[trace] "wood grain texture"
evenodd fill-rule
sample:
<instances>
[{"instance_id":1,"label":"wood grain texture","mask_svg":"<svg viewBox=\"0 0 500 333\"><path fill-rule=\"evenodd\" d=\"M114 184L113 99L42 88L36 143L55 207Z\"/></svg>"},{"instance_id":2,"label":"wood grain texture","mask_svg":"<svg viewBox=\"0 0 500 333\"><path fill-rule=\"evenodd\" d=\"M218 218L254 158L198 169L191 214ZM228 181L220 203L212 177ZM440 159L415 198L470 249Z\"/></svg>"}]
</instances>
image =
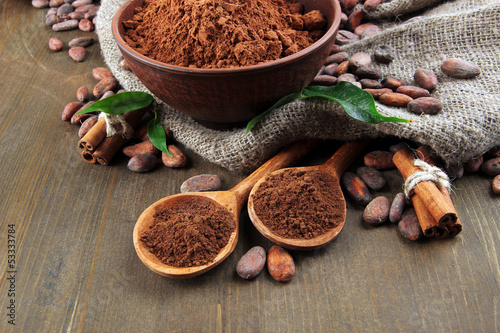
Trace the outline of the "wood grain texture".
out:
<instances>
[{"instance_id":1,"label":"wood grain texture","mask_svg":"<svg viewBox=\"0 0 500 333\"><path fill-rule=\"evenodd\" d=\"M266 271L252 281L242 280L235 272L236 262L251 246L260 245L268 249L272 244L257 232L244 211L241 218L239 242L234 252L221 265L201 276L188 280L175 280L162 277L149 270L140 262L133 248L132 231L136 220L143 210L160 198L178 192L183 179L202 173L213 173L221 176L223 189L229 189L245 178L210 164L188 151L191 164L185 169L159 168L148 174L131 173L126 166L127 159L121 155L109 166L89 165L79 157L77 127L61 121L60 116L65 104L76 100L75 92L82 84L91 89L96 82L91 75L92 68L103 65L97 43L88 48L87 59L82 63L74 63L65 52L53 53L47 46L49 37L58 36L66 43L73 37L90 34L76 31L56 33L43 24L46 10L33 9L29 0L0 0L0 264L1 332L411 332L500 332L500 299L499 234L500 198L490 191L491 178L480 174L467 176L453 183L452 197L464 228L461 234L452 239L409 242L400 236L395 225L369 226L362 223L362 208L347 200L347 223L337 239L326 247L310 252L291 252L296 264L296 277L288 284L275 282ZM15 224L16 248L16 275L15 286L16 326L7 323L8 290L7 235L9 224ZM339 143L329 142L321 145L301 163L308 165L325 162L338 148ZM383 171L390 183L383 191L371 194L392 197L401 189L401 177L396 170Z\"/></svg>"}]
</instances>

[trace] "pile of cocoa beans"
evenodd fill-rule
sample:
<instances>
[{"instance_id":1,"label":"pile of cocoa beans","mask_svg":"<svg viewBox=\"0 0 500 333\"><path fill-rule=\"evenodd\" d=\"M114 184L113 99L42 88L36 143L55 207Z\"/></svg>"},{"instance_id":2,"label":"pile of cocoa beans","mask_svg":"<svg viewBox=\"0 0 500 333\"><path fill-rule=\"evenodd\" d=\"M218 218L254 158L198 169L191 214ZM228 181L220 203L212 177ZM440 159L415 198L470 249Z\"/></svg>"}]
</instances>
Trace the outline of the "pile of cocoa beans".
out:
<instances>
[{"instance_id":1,"label":"pile of cocoa beans","mask_svg":"<svg viewBox=\"0 0 500 333\"><path fill-rule=\"evenodd\" d=\"M348 197L358 205L364 207L363 220L368 224L374 226L389 222L397 225L402 236L409 240L415 241L422 238L423 234L411 202L407 201L403 193L397 193L392 199L381 195L373 198L371 194L381 190L386 186L387 181L384 175L384 171L396 168L392 160L393 155L400 149L408 147L407 143L400 143L390 146L389 150L375 150L368 153L363 157L363 166L357 168L355 172L348 171L341 176L341 184ZM457 174L457 169L462 169L457 175L463 176L464 172L471 173L482 172L486 175L493 176L492 189L493 194L500 195L500 147L495 147L486 153L478 156L468 161L459 168L455 166L451 168L440 167L453 179L452 173Z\"/></svg>"},{"instance_id":2,"label":"pile of cocoa beans","mask_svg":"<svg viewBox=\"0 0 500 333\"><path fill-rule=\"evenodd\" d=\"M49 8L46 14L45 20L45 24L51 27L54 32L66 31L78 29L83 32L90 32L94 31L98 11L100 7L100 1L86 0L32 0L32 5L36 8L44 9ZM86 47L92 44L94 41L93 37L83 36L71 40L68 44L68 54L75 62L81 62L85 60L86 54ZM56 37L51 37L48 42L49 47L52 51L59 52L65 48L65 43Z\"/></svg>"},{"instance_id":3,"label":"pile of cocoa beans","mask_svg":"<svg viewBox=\"0 0 500 333\"><path fill-rule=\"evenodd\" d=\"M167 139L170 143L167 147L172 156L158 150L151 142L148 137L147 130L147 123L149 119L145 119L139 126L135 132L135 137L122 150L125 155L129 157L128 168L135 172L146 172L155 168L162 161L165 166L173 168L179 168L187 165L188 160L185 154L173 143L172 133L169 129L165 129ZM92 74L97 81L91 92L86 86L79 87L76 92L76 100L67 104L64 108L61 117L63 121L67 121L75 125L80 125L78 135L81 139L98 121L98 115L94 113L77 114L78 111L84 109L96 101L124 91L120 86L116 79L109 70L103 67L98 67L93 69Z\"/></svg>"}]
</instances>

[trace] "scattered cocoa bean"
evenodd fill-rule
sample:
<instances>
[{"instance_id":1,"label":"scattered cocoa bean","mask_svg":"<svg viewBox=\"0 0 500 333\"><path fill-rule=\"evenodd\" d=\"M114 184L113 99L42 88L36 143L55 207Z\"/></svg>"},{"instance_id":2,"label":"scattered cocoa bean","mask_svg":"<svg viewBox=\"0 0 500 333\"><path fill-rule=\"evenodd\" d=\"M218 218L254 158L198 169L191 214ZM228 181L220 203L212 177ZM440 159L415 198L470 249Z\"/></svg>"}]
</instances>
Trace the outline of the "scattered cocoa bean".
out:
<instances>
[{"instance_id":1,"label":"scattered cocoa bean","mask_svg":"<svg viewBox=\"0 0 500 333\"><path fill-rule=\"evenodd\" d=\"M79 21L78 27L81 31L88 32L92 31L94 30L94 26L92 22L89 20L84 18Z\"/></svg>"},{"instance_id":2,"label":"scattered cocoa bean","mask_svg":"<svg viewBox=\"0 0 500 333\"><path fill-rule=\"evenodd\" d=\"M87 132L96 124L98 120L98 116L92 115L85 120L80 127L78 133L79 138L80 138L84 137Z\"/></svg>"},{"instance_id":3,"label":"scattered cocoa bean","mask_svg":"<svg viewBox=\"0 0 500 333\"><path fill-rule=\"evenodd\" d=\"M430 96L430 92L426 89L420 87L408 85L404 85L406 86L401 86L396 89L396 93L401 93L409 96L415 99L422 97L428 97Z\"/></svg>"},{"instance_id":4,"label":"scattered cocoa bean","mask_svg":"<svg viewBox=\"0 0 500 333\"><path fill-rule=\"evenodd\" d=\"M378 100L383 94L390 93L392 92L392 90L388 88L375 89L365 88L364 90L370 93L374 98L374 99Z\"/></svg>"},{"instance_id":5,"label":"scattered cocoa bean","mask_svg":"<svg viewBox=\"0 0 500 333\"><path fill-rule=\"evenodd\" d=\"M100 81L106 77L113 77L112 73L107 69L103 67L97 67L92 70L92 74L95 79Z\"/></svg>"},{"instance_id":6,"label":"scattered cocoa bean","mask_svg":"<svg viewBox=\"0 0 500 333\"><path fill-rule=\"evenodd\" d=\"M88 20L92 20L97 16L98 10L100 8L96 7L92 7L94 8L91 8L85 13L84 18ZM94 22L92 22L94 25L95 26Z\"/></svg>"},{"instance_id":7,"label":"scattered cocoa bean","mask_svg":"<svg viewBox=\"0 0 500 333\"><path fill-rule=\"evenodd\" d=\"M479 75L481 71L477 65L458 58L452 58L444 61L441 65L441 71L445 74L453 78L465 79L469 78L473 78Z\"/></svg>"},{"instance_id":8,"label":"scattered cocoa bean","mask_svg":"<svg viewBox=\"0 0 500 333\"><path fill-rule=\"evenodd\" d=\"M102 96L105 92L115 90L118 85L118 81L112 76L107 76L102 79L94 86L93 91L93 95L97 98L101 98Z\"/></svg>"},{"instance_id":9,"label":"scattered cocoa bean","mask_svg":"<svg viewBox=\"0 0 500 333\"><path fill-rule=\"evenodd\" d=\"M383 79L382 82L381 81L383 88L387 88L392 90L394 91L401 86L407 85L406 81L404 80L403 80L390 77Z\"/></svg>"},{"instance_id":10,"label":"scattered cocoa bean","mask_svg":"<svg viewBox=\"0 0 500 333\"><path fill-rule=\"evenodd\" d=\"M340 52L338 53L333 54L329 56L328 56L325 62L325 65L328 65L334 63L339 64L347 60L349 60L349 54L346 52Z\"/></svg>"},{"instance_id":11,"label":"scattered cocoa bean","mask_svg":"<svg viewBox=\"0 0 500 333\"><path fill-rule=\"evenodd\" d=\"M440 100L433 97L421 97L408 102L408 110L415 114L424 114L435 115L442 111L443 105Z\"/></svg>"},{"instance_id":12,"label":"scattered cocoa bean","mask_svg":"<svg viewBox=\"0 0 500 333\"><path fill-rule=\"evenodd\" d=\"M349 65L349 61L347 60L339 64L335 70L334 71L333 75L337 77L342 75L348 73Z\"/></svg>"},{"instance_id":13,"label":"scattered cocoa bean","mask_svg":"<svg viewBox=\"0 0 500 333\"><path fill-rule=\"evenodd\" d=\"M152 143L151 141L145 141L139 143L124 147L122 151L126 156L131 157L132 157L143 154L158 155L160 152Z\"/></svg>"},{"instance_id":14,"label":"scattered cocoa bean","mask_svg":"<svg viewBox=\"0 0 500 333\"><path fill-rule=\"evenodd\" d=\"M66 3L64 4L63 4L57 8L56 15L60 16L65 15L67 15L71 13L74 9L71 5L71 4Z\"/></svg>"},{"instance_id":15,"label":"scattered cocoa bean","mask_svg":"<svg viewBox=\"0 0 500 333\"><path fill-rule=\"evenodd\" d=\"M48 44L50 49L53 51L57 52L62 50L64 46L63 42L60 39L53 37L51 39L50 37Z\"/></svg>"},{"instance_id":16,"label":"scattered cocoa bean","mask_svg":"<svg viewBox=\"0 0 500 333\"><path fill-rule=\"evenodd\" d=\"M338 63L332 63L323 67L320 74L330 75L334 75L333 74L338 65Z\"/></svg>"},{"instance_id":17,"label":"scattered cocoa bean","mask_svg":"<svg viewBox=\"0 0 500 333\"><path fill-rule=\"evenodd\" d=\"M156 156L148 154L141 154L135 156L131 158L130 159L127 165L128 169L135 172L147 172L153 169L158 165L159 161L159 160Z\"/></svg>"},{"instance_id":18,"label":"scattered cocoa bean","mask_svg":"<svg viewBox=\"0 0 500 333\"><path fill-rule=\"evenodd\" d=\"M76 95L77 99L81 102L87 102L90 98L90 93L87 87L83 86L82 86L77 90Z\"/></svg>"},{"instance_id":19,"label":"scattered cocoa bean","mask_svg":"<svg viewBox=\"0 0 500 333\"><path fill-rule=\"evenodd\" d=\"M119 65L120 65L122 69L129 71L131 70L131 68L127 61L125 59L121 59L119 63Z\"/></svg>"},{"instance_id":20,"label":"scattered cocoa bean","mask_svg":"<svg viewBox=\"0 0 500 333\"><path fill-rule=\"evenodd\" d=\"M66 105L63 110L62 115L62 120L65 121L70 121L72 117L76 112L82 108L83 104L84 103L78 102L71 102L67 104Z\"/></svg>"},{"instance_id":21,"label":"scattered cocoa bean","mask_svg":"<svg viewBox=\"0 0 500 333\"><path fill-rule=\"evenodd\" d=\"M419 68L415 71L414 75L414 79L417 85L429 91L431 91L435 90L438 84L438 79L436 75L433 71L427 69Z\"/></svg>"},{"instance_id":22,"label":"scattered cocoa bean","mask_svg":"<svg viewBox=\"0 0 500 333\"><path fill-rule=\"evenodd\" d=\"M77 29L79 21L77 20L71 19L66 21L56 23L52 25L52 29L55 31L65 31Z\"/></svg>"},{"instance_id":23,"label":"scattered cocoa bean","mask_svg":"<svg viewBox=\"0 0 500 333\"><path fill-rule=\"evenodd\" d=\"M463 164L452 164L454 165L450 165L446 168L446 172L451 179L459 179L463 177L464 172L464 168Z\"/></svg>"},{"instance_id":24,"label":"scattered cocoa bean","mask_svg":"<svg viewBox=\"0 0 500 333\"><path fill-rule=\"evenodd\" d=\"M49 1L47 0L32 0L32 6L39 9L45 8L49 6Z\"/></svg>"},{"instance_id":25,"label":"scattered cocoa bean","mask_svg":"<svg viewBox=\"0 0 500 333\"><path fill-rule=\"evenodd\" d=\"M496 158L489 159L483 162L482 166L481 167L481 171L488 175L493 176L495 176L500 175L500 157L496 157Z\"/></svg>"},{"instance_id":26,"label":"scattered cocoa bean","mask_svg":"<svg viewBox=\"0 0 500 333\"><path fill-rule=\"evenodd\" d=\"M45 23L46 25L51 26L52 26L57 23L60 23L66 20L62 19L64 18L58 17L58 16L54 14L55 15L50 15L46 16Z\"/></svg>"},{"instance_id":27,"label":"scattered cocoa bean","mask_svg":"<svg viewBox=\"0 0 500 333\"><path fill-rule=\"evenodd\" d=\"M238 262L236 267L236 271L239 276L244 279L253 279L259 275L263 269L266 263L266 252L264 248L260 246L255 246L242 256Z\"/></svg>"},{"instance_id":28,"label":"scattered cocoa bean","mask_svg":"<svg viewBox=\"0 0 500 333\"><path fill-rule=\"evenodd\" d=\"M362 40L366 38L371 37L377 35L381 31L379 27L376 25L371 25L368 27L361 33L360 38Z\"/></svg>"},{"instance_id":29,"label":"scattered cocoa bean","mask_svg":"<svg viewBox=\"0 0 500 333\"><path fill-rule=\"evenodd\" d=\"M79 7L86 5L92 4L92 1L94 0L74 0L76 1L72 2L72 6L76 8Z\"/></svg>"},{"instance_id":30,"label":"scattered cocoa bean","mask_svg":"<svg viewBox=\"0 0 500 333\"><path fill-rule=\"evenodd\" d=\"M408 148L408 145L404 142L400 142L400 143L392 145L389 147L389 151L393 153L394 154L400 150L403 149Z\"/></svg>"},{"instance_id":31,"label":"scattered cocoa bean","mask_svg":"<svg viewBox=\"0 0 500 333\"><path fill-rule=\"evenodd\" d=\"M162 160L164 165L168 167L174 168L178 168L183 167L187 165L187 158L185 155L179 148L172 144L171 144L167 146L168 151L174 156L170 156L163 152L162 153Z\"/></svg>"},{"instance_id":32,"label":"scattered cocoa bean","mask_svg":"<svg viewBox=\"0 0 500 333\"><path fill-rule=\"evenodd\" d=\"M109 90L105 92L99 99L100 100L102 100L115 94L113 91Z\"/></svg>"},{"instance_id":33,"label":"scattered cocoa bean","mask_svg":"<svg viewBox=\"0 0 500 333\"><path fill-rule=\"evenodd\" d=\"M371 200L371 196L367 186L357 175L351 172L345 172L341 177L341 183L347 194L355 203L362 206L366 206Z\"/></svg>"},{"instance_id":34,"label":"scattered cocoa bean","mask_svg":"<svg viewBox=\"0 0 500 333\"><path fill-rule=\"evenodd\" d=\"M374 58L376 62L387 64L391 62L395 59L395 52L393 48L391 46L387 45L380 45L375 49L374 54Z\"/></svg>"},{"instance_id":35,"label":"scattered cocoa bean","mask_svg":"<svg viewBox=\"0 0 500 333\"><path fill-rule=\"evenodd\" d=\"M91 114L89 113L78 114L74 113L70 120L71 125L72 124L80 124L84 122L87 118L91 116ZM94 103L94 101L90 101L85 104L78 110L75 112L77 112L86 108L90 105Z\"/></svg>"},{"instance_id":36,"label":"scattered cocoa bean","mask_svg":"<svg viewBox=\"0 0 500 333\"><path fill-rule=\"evenodd\" d=\"M376 25L372 23L365 23L360 25L354 29L354 33L359 36L361 37L364 32L368 29L375 27L380 30L380 28Z\"/></svg>"},{"instance_id":37,"label":"scattered cocoa bean","mask_svg":"<svg viewBox=\"0 0 500 333\"><path fill-rule=\"evenodd\" d=\"M380 82L376 80L368 79L361 79L359 81L364 89L368 88L369 89L378 89L382 88L382 86Z\"/></svg>"},{"instance_id":38,"label":"scattered cocoa bean","mask_svg":"<svg viewBox=\"0 0 500 333\"><path fill-rule=\"evenodd\" d=\"M215 191L221 189L221 182L220 178L216 175L206 174L202 174L200 175L194 176L186 180L181 184L180 191L181 193L194 192Z\"/></svg>"},{"instance_id":39,"label":"scattered cocoa bean","mask_svg":"<svg viewBox=\"0 0 500 333\"><path fill-rule=\"evenodd\" d=\"M346 73L341 75L337 78L337 82L340 82L345 81L353 83L356 82L356 76L354 74L348 73Z\"/></svg>"},{"instance_id":40,"label":"scattered cocoa bean","mask_svg":"<svg viewBox=\"0 0 500 333\"><path fill-rule=\"evenodd\" d=\"M466 172L470 173L474 173L480 170L482 163L483 165L484 160L484 156L481 154L479 155L474 157L469 160L464 164L464 168Z\"/></svg>"},{"instance_id":41,"label":"scattered cocoa bean","mask_svg":"<svg viewBox=\"0 0 500 333\"><path fill-rule=\"evenodd\" d=\"M383 2L383 0L366 0L364 3L364 9L368 11L372 11L376 9L379 4Z\"/></svg>"},{"instance_id":42,"label":"scattered cocoa bean","mask_svg":"<svg viewBox=\"0 0 500 333\"><path fill-rule=\"evenodd\" d=\"M330 51L330 55L333 54L340 52L341 52L341 49L340 45L334 44L333 44Z\"/></svg>"},{"instance_id":43,"label":"scattered cocoa bean","mask_svg":"<svg viewBox=\"0 0 500 333\"><path fill-rule=\"evenodd\" d=\"M335 76L329 75L318 75L314 77L310 84L313 85L328 86L332 86L336 85L337 81L337 79Z\"/></svg>"},{"instance_id":44,"label":"scattered cocoa bean","mask_svg":"<svg viewBox=\"0 0 500 333\"><path fill-rule=\"evenodd\" d=\"M407 239L413 241L419 240L423 237L423 233L421 228L416 214L414 208L409 208L404 211L398 225L398 229L402 236Z\"/></svg>"},{"instance_id":45,"label":"scattered cocoa bean","mask_svg":"<svg viewBox=\"0 0 500 333\"><path fill-rule=\"evenodd\" d=\"M379 70L373 68L365 67L360 67L355 71L355 75L361 79L364 78L378 80L382 78L382 72Z\"/></svg>"},{"instance_id":46,"label":"scattered cocoa bean","mask_svg":"<svg viewBox=\"0 0 500 333\"><path fill-rule=\"evenodd\" d=\"M358 1L359 0L339 0L339 2L344 9L347 10L351 9L355 7Z\"/></svg>"},{"instance_id":47,"label":"scattered cocoa bean","mask_svg":"<svg viewBox=\"0 0 500 333\"><path fill-rule=\"evenodd\" d=\"M339 30L337 34L335 43L339 45L345 45L350 44L356 42L360 40L360 37L354 33L347 30Z\"/></svg>"},{"instance_id":48,"label":"scattered cocoa bean","mask_svg":"<svg viewBox=\"0 0 500 333\"><path fill-rule=\"evenodd\" d=\"M356 9L358 10L353 10L349 16L348 15L348 19L346 27L348 30L353 31L359 26L363 18L364 14L364 13L362 9Z\"/></svg>"},{"instance_id":49,"label":"scattered cocoa bean","mask_svg":"<svg viewBox=\"0 0 500 333\"><path fill-rule=\"evenodd\" d=\"M387 182L385 178L381 172L374 168L365 166L360 166L362 167L357 168L356 173L363 181L369 188L375 191L378 191L385 187Z\"/></svg>"},{"instance_id":50,"label":"scattered cocoa bean","mask_svg":"<svg viewBox=\"0 0 500 333\"><path fill-rule=\"evenodd\" d=\"M84 18L85 18L85 13L80 11L74 11L69 14L68 15L70 19L74 19L79 21L80 20Z\"/></svg>"},{"instance_id":51,"label":"scattered cocoa bean","mask_svg":"<svg viewBox=\"0 0 500 333\"><path fill-rule=\"evenodd\" d=\"M52 7L58 7L64 4L64 0L50 0L49 2L49 6Z\"/></svg>"},{"instance_id":52,"label":"scattered cocoa bean","mask_svg":"<svg viewBox=\"0 0 500 333\"><path fill-rule=\"evenodd\" d=\"M72 4L75 8L75 12L80 12L85 13L92 9L96 7L94 4L90 3L88 3L76 6L76 8L73 2Z\"/></svg>"},{"instance_id":53,"label":"scattered cocoa bean","mask_svg":"<svg viewBox=\"0 0 500 333\"><path fill-rule=\"evenodd\" d=\"M385 170L394 169L395 167L392 159L394 154L388 151L376 150L370 152L364 156L363 160L365 165L366 166L374 168L378 170Z\"/></svg>"},{"instance_id":54,"label":"scattered cocoa bean","mask_svg":"<svg viewBox=\"0 0 500 333\"><path fill-rule=\"evenodd\" d=\"M75 61L78 62L82 62L84 61L86 56L86 52L84 48L79 46L77 46L69 49L68 52L69 56Z\"/></svg>"},{"instance_id":55,"label":"scattered cocoa bean","mask_svg":"<svg viewBox=\"0 0 500 333\"><path fill-rule=\"evenodd\" d=\"M367 223L371 225L378 225L387 221L388 220L389 212L391 204L389 200L385 196L380 196L373 199L365 208L363 214L363 220Z\"/></svg>"},{"instance_id":56,"label":"scattered cocoa bean","mask_svg":"<svg viewBox=\"0 0 500 333\"><path fill-rule=\"evenodd\" d=\"M408 106L407 105L414 99L407 95L406 95L399 93L393 92L391 93L387 93L380 96L379 99L380 102L386 105L402 107Z\"/></svg>"},{"instance_id":57,"label":"scattered cocoa bean","mask_svg":"<svg viewBox=\"0 0 500 333\"><path fill-rule=\"evenodd\" d=\"M496 175L498 176L495 176L492 182L492 190L494 194L499 195L500 195L500 175Z\"/></svg>"},{"instance_id":58,"label":"scattered cocoa bean","mask_svg":"<svg viewBox=\"0 0 500 333\"><path fill-rule=\"evenodd\" d=\"M367 54L362 52L360 52L353 54L349 59L349 66L352 70L356 70L361 67L368 67L371 65L372 61L370 55Z\"/></svg>"},{"instance_id":59,"label":"scattered cocoa bean","mask_svg":"<svg viewBox=\"0 0 500 333\"><path fill-rule=\"evenodd\" d=\"M397 193L392 202L391 205L389 212L389 221L393 223L395 223L399 222L402 216L404 210L405 204L406 199L404 194L400 192L401 193Z\"/></svg>"},{"instance_id":60,"label":"scattered cocoa bean","mask_svg":"<svg viewBox=\"0 0 500 333\"><path fill-rule=\"evenodd\" d=\"M269 250L267 256L267 267L270 274L276 281L285 282L291 281L295 274L295 266L294 261L292 257L286 250L281 247L277 245L273 245Z\"/></svg>"}]
</instances>

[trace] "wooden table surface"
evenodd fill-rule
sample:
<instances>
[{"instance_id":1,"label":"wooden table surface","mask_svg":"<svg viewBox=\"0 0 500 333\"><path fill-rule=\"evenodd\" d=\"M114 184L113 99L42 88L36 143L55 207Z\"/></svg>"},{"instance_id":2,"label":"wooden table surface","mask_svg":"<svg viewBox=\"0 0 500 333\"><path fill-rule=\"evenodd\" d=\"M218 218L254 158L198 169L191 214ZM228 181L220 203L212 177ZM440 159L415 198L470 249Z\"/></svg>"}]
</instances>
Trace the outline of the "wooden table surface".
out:
<instances>
[{"instance_id":1,"label":"wooden table surface","mask_svg":"<svg viewBox=\"0 0 500 333\"><path fill-rule=\"evenodd\" d=\"M180 184L190 176L205 173L219 174L224 189L229 189L245 177L208 163L187 150L191 165L182 169L158 168L144 175L127 170L125 156L118 156L110 166L90 165L82 160L77 149L77 127L61 120L61 111L67 103L76 100L75 91L82 85L92 88L96 82L91 73L93 68L104 65L97 42L89 48L84 63L73 62L65 51L54 53L48 49L48 38L55 36L67 43L72 37L95 34L75 31L55 33L44 24L46 10L35 9L29 0L0 0L0 194L1 311L0 332L500 332L500 300L499 235L500 197L493 195L490 188L491 178L480 174L468 175L454 182L453 200L463 225L463 232L453 239L412 242L403 239L393 223L373 228L361 223L362 209L349 201L346 226L337 239L326 247L310 252L292 252L298 272L290 283L275 282L266 270L253 281L242 280L235 273L236 262L251 246L260 245L267 249L272 245L254 229L245 210L241 216L239 242L233 254L216 268L195 279L178 280L162 277L147 269L138 258L133 248L132 231L136 220L143 210L162 197L179 192ZM336 150L338 142L326 142L310 154L300 165L322 163ZM391 197L401 189L401 177L396 170L384 172L390 183L385 190L375 194Z\"/></svg>"}]
</instances>

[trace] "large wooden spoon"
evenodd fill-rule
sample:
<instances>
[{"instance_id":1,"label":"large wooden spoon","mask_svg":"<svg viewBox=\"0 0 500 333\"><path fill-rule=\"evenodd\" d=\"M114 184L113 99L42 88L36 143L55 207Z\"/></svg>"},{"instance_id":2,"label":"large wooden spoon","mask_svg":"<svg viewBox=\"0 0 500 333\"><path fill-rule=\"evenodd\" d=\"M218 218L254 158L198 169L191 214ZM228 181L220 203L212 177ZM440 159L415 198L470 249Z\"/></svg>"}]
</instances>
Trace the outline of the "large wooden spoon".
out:
<instances>
[{"instance_id":1,"label":"large wooden spoon","mask_svg":"<svg viewBox=\"0 0 500 333\"><path fill-rule=\"evenodd\" d=\"M140 259L148 268L161 275L174 278L190 278L201 274L211 269L223 261L234 249L238 240L239 222L239 218L242 207L246 202L251 189L257 181L270 172L291 165L299 160L315 146L317 145L317 141L306 141L298 142L286 148L268 161L233 188L227 191L196 192L176 194L159 200L147 208L139 217L134 228L133 235L133 241L135 249ZM143 231L148 230L154 222L154 215L157 209L161 209L165 207L177 205L192 198L206 201L207 198L221 206L231 214L234 230L231 235L228 243L219 253L212 262L202 266L190 267L175 267L167 265L160 260L152 253L148 249L140 239Z\"/></svg>"},{"instance_id":2,"label":"large wooden spoon","mask_svg":"<svg viewBox=\"0 0 500 333\"><path fill-rule=\"evenodd\" d=\"M303 250L312 250L325 245L333 240L340 232L345 224L346 208L345 199L340 188L339 180L341 176L363 150L367 144L367 141L354 141L348 142L341 146L333 156L323 164L318 166L287 168L274 171L258 181L253 188L248 199L248 210L249 216L256 229L268 239L275 243L288 249ZM268 227L268 224L264 223L259 216L259 212L255 208L254 202L256 199L256 193L261 185L262 187L271 175L277 175L291 169L305 172L304 177L310 172L315 172L319 171L333 176L336 181L333 185L338 187L339 198L335 198L340 203L341 209L338 213L342 215L341 222L337 226L318 236L310 239L294 238L287 238L279 235Z\"/></svg>"}]
</instances>

